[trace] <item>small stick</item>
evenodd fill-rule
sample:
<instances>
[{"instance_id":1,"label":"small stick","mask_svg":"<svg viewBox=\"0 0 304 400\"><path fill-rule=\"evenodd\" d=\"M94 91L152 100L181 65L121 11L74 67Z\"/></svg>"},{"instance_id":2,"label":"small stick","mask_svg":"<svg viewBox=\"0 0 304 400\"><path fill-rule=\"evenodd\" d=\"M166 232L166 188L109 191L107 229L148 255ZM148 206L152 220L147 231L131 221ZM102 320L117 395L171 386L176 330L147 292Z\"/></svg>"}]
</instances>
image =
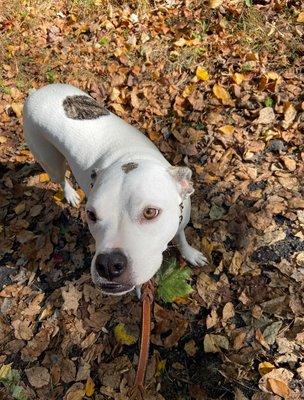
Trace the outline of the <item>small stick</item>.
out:
<instances>
[{"instance_id":1,"label":"small stick","mask_svg":"<svg viewBox=\"0 0 304 400\"><path fill-rule=\"evenodd\" d=\"M138 364L137 371L134 383L134 387L137 387L140 391L144 391L144 381L147 365L149 353L150 338L151 328L151 306L153 302L154 294L154 287L151 281L143 286L142 295L142 322L141 339L140 352Z\"/></svg>"}]
</instances>

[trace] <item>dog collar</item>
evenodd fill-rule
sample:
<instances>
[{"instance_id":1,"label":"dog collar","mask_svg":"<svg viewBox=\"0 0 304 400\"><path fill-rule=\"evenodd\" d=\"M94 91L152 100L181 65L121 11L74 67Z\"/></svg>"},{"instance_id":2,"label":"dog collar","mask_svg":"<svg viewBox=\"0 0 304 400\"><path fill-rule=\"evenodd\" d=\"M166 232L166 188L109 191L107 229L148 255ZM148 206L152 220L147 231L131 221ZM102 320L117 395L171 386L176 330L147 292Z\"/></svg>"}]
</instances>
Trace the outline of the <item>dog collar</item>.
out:
<instances>
[{"instance_id":1,"label":"dog collar","mask_svg":"<svg viewBox=\"0 0 304 400\"><path fill-rule=\"evenodd\" d=\"M179 220L179 224L181 224L183 220L183 215L184 205L182 201L179 205L180 213Z\"/></svg>"}]
</instances>

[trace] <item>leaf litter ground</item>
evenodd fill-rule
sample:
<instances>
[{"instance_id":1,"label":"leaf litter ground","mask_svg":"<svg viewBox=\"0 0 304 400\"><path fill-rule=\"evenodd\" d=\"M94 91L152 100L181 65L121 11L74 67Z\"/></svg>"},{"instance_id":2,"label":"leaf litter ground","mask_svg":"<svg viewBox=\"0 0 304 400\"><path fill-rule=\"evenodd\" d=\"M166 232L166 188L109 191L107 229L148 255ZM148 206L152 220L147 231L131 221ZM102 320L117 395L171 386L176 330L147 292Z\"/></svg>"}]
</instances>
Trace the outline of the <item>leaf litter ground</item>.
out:
<instances>
[{"instance_id":1,"label":"leaf litter ground","mask_svg":"<svg viewBox=\"0 0 304 400\"><path fill-rule=\"evenodd\" d=\"M35 162L24 142L22 134L22 104L29 90L53 82L68 82L90 92L93 97L144 132L173 164L185 163L193 169L196 192L193 198L192 221L186 232L190 242L205 252L210 263L204 269L192 268L190 295L166 304L157 298L153 312L152 342L146 380L149 399L302 399L304 395L304 316L303 308L304 265L303 134L304 108L304 80L303 59L304 13L300 1L209 1L121 2L85 1L49 2L37 1L13 1L1 6L0 31L2 45L0 87L1 250L0 289L0 399L125 399L134 378L138 358L141 306L133 293L121 298L102 297L90 282L89 269L94 247L85 222L83 208L73 209L65 204L58 189ZM165 260L179 257L172 248Z\"/></svg>"}]
</instances>

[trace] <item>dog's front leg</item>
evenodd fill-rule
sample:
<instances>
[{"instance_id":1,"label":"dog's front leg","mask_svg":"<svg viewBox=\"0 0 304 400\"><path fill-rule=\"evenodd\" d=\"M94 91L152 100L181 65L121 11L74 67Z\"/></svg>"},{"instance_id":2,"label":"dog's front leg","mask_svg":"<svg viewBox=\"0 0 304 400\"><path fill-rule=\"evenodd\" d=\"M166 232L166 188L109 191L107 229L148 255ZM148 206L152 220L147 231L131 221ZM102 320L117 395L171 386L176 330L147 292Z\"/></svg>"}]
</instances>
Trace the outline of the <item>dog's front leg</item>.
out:
<instances>
[{"instance_id":1,"label":"dog's front leg","mask_svg":"<svg viewBox=\"0 0 304 400\"><path fill-rule=\"evenodd\" d=\"M191 203L189 197L182 203L181 212L181 222L177 233L174 240L178 247L183 258L187 261L194 266L204 266L207 262L207 260L203 253L190 246L186 238L184 230L188 223L190 218Z\"/></svg>"},{"instance_id":2,"label":"dog's front leg","mask_svg":"<svg viewBox=\"0 0 304 400\"><path fill-rule=\"evenodd\" d=\"M194 266L204 266L207 262L207 260L203 253L197 250L188 244L185 234L184 229L181 229L181 231L180 229L175 237L175 242L176 242L181 254L184 259Z\"/></svg>"}]
</instances>

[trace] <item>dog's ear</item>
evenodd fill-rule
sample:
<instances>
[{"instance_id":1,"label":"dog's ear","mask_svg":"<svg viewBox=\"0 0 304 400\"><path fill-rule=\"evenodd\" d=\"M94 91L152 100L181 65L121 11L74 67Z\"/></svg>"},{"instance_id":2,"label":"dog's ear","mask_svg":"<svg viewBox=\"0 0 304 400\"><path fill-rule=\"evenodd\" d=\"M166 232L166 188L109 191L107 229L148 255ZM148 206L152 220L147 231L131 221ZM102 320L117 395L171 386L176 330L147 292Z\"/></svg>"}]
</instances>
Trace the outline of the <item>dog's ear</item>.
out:
<instances>
[{"instance_id":1,"label":"dog's ear","mask_svg":"<svg viewBox=\"0 0 304 400\"><path fill-rule=\"evenodd\" d=\"M96 168L91 171L90 179L91 177L91 182L90 186L91 188L93 187L96 180L97 176L99 172L99 169Z\"/></svg>"},{"instance_id":2,"label":"dog's ear","mask_svg":"<svg viewBox=\"0 0 304 400\"><path fill-rule=\"evenodd\" d=\"M175 181L177 185L178 190L183 200L190 196L194 191L193 184L191 180L192 174L192 172L190 168L186 167L170 167L169 170L170 175L172 176Z\"/></svg>"}]
</instances>

